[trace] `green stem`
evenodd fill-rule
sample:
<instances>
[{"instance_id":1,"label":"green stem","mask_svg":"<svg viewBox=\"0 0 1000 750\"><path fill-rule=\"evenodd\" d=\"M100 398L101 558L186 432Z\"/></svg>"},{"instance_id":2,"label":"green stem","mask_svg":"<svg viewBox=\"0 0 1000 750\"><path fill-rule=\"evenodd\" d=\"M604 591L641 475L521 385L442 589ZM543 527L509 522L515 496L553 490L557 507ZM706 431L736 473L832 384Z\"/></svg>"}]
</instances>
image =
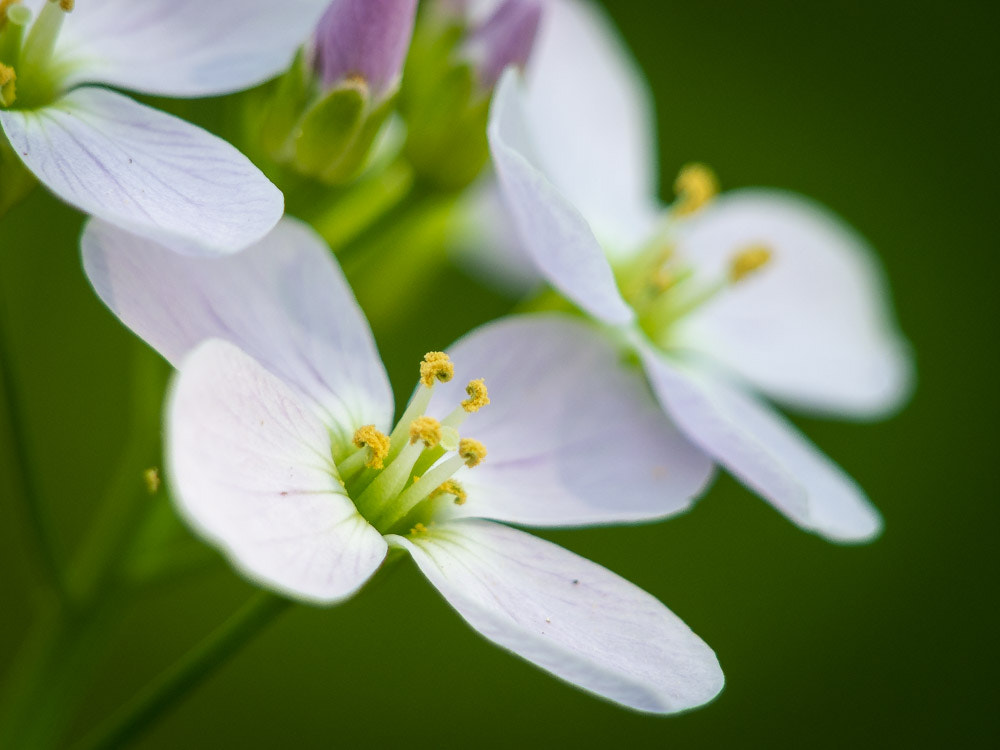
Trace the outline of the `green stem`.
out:
<instances>
[{"instance_id":1,"label":"green stem","mask_svg":"<svg viewBox=\"0 0 1000 750\"><path fill-rule=\"evenodd\" d=\"M80 749L95 750L122 747L142 733L185 697L187 693L209 677L292 604L289 600L267 592L260 592L210 636L143 690L116 715L100 726L79 745Z\"/></svg>"},{"instance_id":2,"label":"green stem","mask_svg":"<svg viewBox=\"0 0 1000 750\"><path fill-rule=\"evenodd\" d=\"M16 494L20 499L32 544L33 553L47 584L63 604L72 604L60 561L55 551L32 470L27 441L26 423L22 409L22 402L14 380L14 360L7 336L6 325L10 319L5 305L0 300L0 309L3 313L0 323L0 389L12 461L8 471Z\"/></svg>"}]
</instances>

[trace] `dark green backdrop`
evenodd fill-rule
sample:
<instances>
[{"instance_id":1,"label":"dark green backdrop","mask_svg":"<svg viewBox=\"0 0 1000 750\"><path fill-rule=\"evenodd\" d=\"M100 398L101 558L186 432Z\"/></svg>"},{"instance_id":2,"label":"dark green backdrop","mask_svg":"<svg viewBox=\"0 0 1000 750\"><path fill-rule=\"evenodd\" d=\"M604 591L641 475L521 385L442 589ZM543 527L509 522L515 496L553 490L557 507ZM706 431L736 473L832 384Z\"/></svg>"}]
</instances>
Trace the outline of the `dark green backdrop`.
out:
<instances>
[{"instance_id":1,"label":"dark green backdrop","mask_svg":"<svg viewBox=\"0 0 1000 750\"><path fill-rule=\"evenodd\" d=\"M688 516L656 526L549 534L550 538L615 570L660 597L717 650L729 684L715 703L690 715L661 719L632 714L582 695L489 645L466 627L408 565L347 606L329 610L295 608L142 740L140 748L213 747L505 746L540 747L985 747L997 740L997 397L997 147L995 39L984 3L965 0L936 5L908 2L672 2L631 0L607 3L657 93L663 174L694 158L713 164L727 187L765 183L801 191L839 211L878 247L892 281L901 324L917 350L920 384L911 406L891 421L869 425L798 420L811 436L861 482L886 516L885 536L868 547L839 548L799 532L749 493L725 477ZM15 339L41 485L63 545L74 545L126 439L125 370L133 340L100 305L83 280L75 246L81 218L39 191L9 219L0 241L0 284L13 309L4 321ZM75 731L106 714L232 612L252 590L218 561L206 571L149 595L129 613ZM18 529L20 518L0 506L0 670L9 663L29 625L31 577ZM456 274L446 277L455 316L441 315L432 331L383 327L376 331L398 388L412 386L412 364L424 351L448 344L468 323L465 300L484 292ZM213 104L183 110L210 123ZM505 301L491 297L483 318L504 312Z\"/></svg>"}]
</instances>

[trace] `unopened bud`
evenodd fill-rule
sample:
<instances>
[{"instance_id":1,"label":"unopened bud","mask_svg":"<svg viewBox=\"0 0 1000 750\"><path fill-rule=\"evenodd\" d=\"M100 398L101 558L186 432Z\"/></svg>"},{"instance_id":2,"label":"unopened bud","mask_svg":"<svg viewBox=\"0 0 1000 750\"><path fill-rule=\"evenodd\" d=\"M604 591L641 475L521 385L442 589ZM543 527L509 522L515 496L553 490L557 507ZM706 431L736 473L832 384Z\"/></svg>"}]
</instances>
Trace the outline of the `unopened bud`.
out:
<instances>
[{"instance_id":1,"label":"unopened bud","mask_svg":"<svg viewBox=\"0 0 1000 750\"><path fill-rule=\"evenodd\" d=\"M465 46L465 53L476 68L483 89L491 90L506 67L510 65L525 66L535 43L542 15L542 8L539 0L504 0L482 24L471 32Z\"/></svg>"},{"instance_id":2,"label":"unopened bud","mask_svg":"<svg viewBox=\"0 0 1000 750\"><path fill-rule=\"evenodd\" d=\"M413 0L333 0L322 17L315 32L314 49L314 66L326 88L334 88L349 80L361 79L365 82L372 98L377 102L392 95L398 87L401 78L403 66L412 36L417 2Z\"/></svg>"}]
</instances>

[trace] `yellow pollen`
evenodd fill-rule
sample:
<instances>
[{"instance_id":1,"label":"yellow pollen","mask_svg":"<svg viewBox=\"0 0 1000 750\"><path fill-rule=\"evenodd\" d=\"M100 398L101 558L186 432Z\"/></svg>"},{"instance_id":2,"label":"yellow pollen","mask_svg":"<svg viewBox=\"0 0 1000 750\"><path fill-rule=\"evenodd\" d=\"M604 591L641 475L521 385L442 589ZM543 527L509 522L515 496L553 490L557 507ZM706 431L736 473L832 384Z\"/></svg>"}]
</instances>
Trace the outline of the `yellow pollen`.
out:
<instances>
[{"instance_id":1,"label":"yellow pollen","mask_svg":"<svg viewBox=\"0 0 1000 750\"><path fill-rule=\"evenodd\" d=\"M388 455L390 447L390 439L384 434L376 429L374 425L366 425L359 428L353 436L353 444L359 448L368 447L370 454L364 463L368 468L378 469L383 468L384 460Z\"/></svg>"},{"instance_id":2,"label":"yellow pollen","mask_svg":"<svg viewBox=\"0 0 1000 750\"><path fill-rule=\"evenodd\" d=\"M460 441L458 453L465 461L467 467L472 468L476 466L484 460L487 454L485 446L480 442L476 440L468 438L464 438Z\"/></svg>"},{"instance_id":3,"label":"yellow pollen","mask_svg":"<svg viewBox=\"0 0 1000 750\"><path fill-rule=\"evenodd\" d=\"M7 106L12 105L16 98L15 87L16 75L14 69L1 63L0 64L0 106Z\"/></svg>"},{"instance_id":4,"label":"yellow pollen","mask_svg":"<svg viewBox=\"0 0 1000 750\"><path fill-rule=\"evenodd\" d=\"M427 527L422 523L418 522L411 528L410 532L410 536L425 535L428 531Z\"/></svg>"},{"instance_id":5,"label":"yellow pollen","mask_svg":"<svg viewBox=\"0 0 1000 750\"><path fill-rule=\"evenodd\" d=\"M490 403L487 388L485 384L485 379L477 379L469 382L466 389L469 398L461 402L461 405L466 412L470 413L474 413Z\"/></svg>"},{"instance_id":6,"label":"yellow pollen","mask_svg":"<svg viewBox=\"0 0 1000 750\"><path fill-rule=\"evenodd\" d=\"M68 13L74 10L75 0L59 0L60 7L63 11Z\"/></svg>"},{"instance_id":7,"label":"yellow pollen","mask_svg":"<svg viewBox=\"0 0 1000 750\"><path fill-rule=\"evenodd\" d=\"M161 485L161 480L159 470L155 467L147 468L143 473L143 477L148 493L152 495L158 491Z\"/></svg>"},{"instance_id":8,"label":"yellow pollen","mask_svg":"<svg viewBox=\"0 0 1000 750\"><path fill-rule=\"evenodd\" d=\"M673 210L677 215L686 216L696 213L715 197L719 191L718 181L713 171L703 164L693 163L683 167L675 181L674 188L677 198Z\"/></svg>"},{"instance_id":9,"label":"yellow pollen","mask_svg":"<svg viewBox=\"0 0 1000 750\"><path fill-rule=\"evenodd\" d=\"M459 482L453 479L449 479L443 483L431 493L430 498L435 498L443 494L452 494L455 498L454 503L457 505L464 505L467 500L467 493Z\"/></svg>"},{"instance_id":10,"label":"yellow pollen","mask_svg":"<svg viewBox=\"0 0 1000 750\"><path fill-rule=\"evenodd\" d=\"M454 374L454 366L447 354L443 352L428 352L424 357L420 365L420 379L422 384L429 388L433 386L435 380L442 382L447 382L451 380Z\"/></svg>"},{"instance_id":11,"label":"yellow pollen","mask_svg":"<svg viewBox=\"0 0 1000 750\"><path fill-rule=\"evenodd\" d=\"M735 284L768 264L772 258L772 252L768 247L761 245L755 245L742 250L731 259L729 271L729 280Z\"/></svg>"},{"instance_id":12,"label":"yellow pollen","mask_svg":"<svg viewBox=\"0 0 1000 750\"><path fill-rule=\"evenodd\" d=\"M411 422L409 430L410 442L412 444L422 441L426 448L434 448L441 442L441 425L439 421L431 417L425 416L421 416Z\"/></svg>"}]
</instances>

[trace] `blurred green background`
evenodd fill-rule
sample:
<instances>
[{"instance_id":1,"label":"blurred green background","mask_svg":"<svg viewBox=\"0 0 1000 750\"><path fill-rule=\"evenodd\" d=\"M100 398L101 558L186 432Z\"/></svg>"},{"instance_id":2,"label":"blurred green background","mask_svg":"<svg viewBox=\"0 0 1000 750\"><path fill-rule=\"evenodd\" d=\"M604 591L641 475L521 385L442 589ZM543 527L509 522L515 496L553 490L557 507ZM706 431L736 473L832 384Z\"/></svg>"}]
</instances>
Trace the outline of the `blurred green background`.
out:
<instances>
[{"instance_id":1,"label":"blurred green background","mask_svg":"<svg viewBox=\"0 0 1000 750\"><path fill-rule=\"evenodd\" d=\"M804 192L836 210L871 240L887 265L902 326L917 350L920 383L912 404L895 419L870 425L795 419L815 441L859 480L886 516L886 533L870 547L840 548L800 532L732 480L722 477L691 514L661 525L546 534L550 538L620 573L663 600L717 650L729 683L714 704L685 716L659 719L633 714L583 695L486 643L460 621L408 563L351 603L328 611L297 606L146 735L136 747L462 747L992 747L998 738L997 638L998 456L998 260L995 176L998 172L995 43L988 3L964 0L945 4L763 1L686 3L629 0L606 3L657 94L664 184L685 161L702 160L714 166L726 187L766 184ZM14 342L40 484L61 545L73 549L128 439L128 366L138 345L88 290L74 246L82 218L38 190L0 229L0 286L8 307L2 320ZM77 737L232 613L253 591L216 558L205 569L142 597L108 635L111 647L73 731ZM427 328L417 319L375 330L399 393L411 388L413 364L424 351L446 345L472 323L502 313L509 304L454 271L439 279L450 307ZM4 502L0 508L0 668L6 670L31 626L33 577L21 536L22 519ZM210 123L215 105L202 102L183 111Z\"/></svg>"}]
</instances>

